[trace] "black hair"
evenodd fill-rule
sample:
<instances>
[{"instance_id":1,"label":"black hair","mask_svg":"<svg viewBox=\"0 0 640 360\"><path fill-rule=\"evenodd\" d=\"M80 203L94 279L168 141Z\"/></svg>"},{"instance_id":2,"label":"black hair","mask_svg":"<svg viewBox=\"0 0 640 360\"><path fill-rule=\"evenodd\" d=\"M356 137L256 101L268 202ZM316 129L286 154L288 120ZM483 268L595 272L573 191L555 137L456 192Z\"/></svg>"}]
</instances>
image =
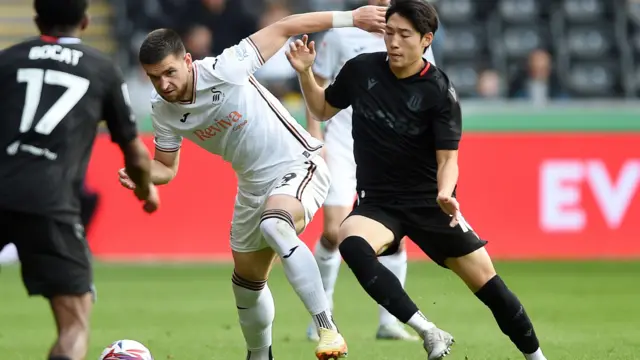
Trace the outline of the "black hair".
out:
<instances>
[{"instance_id":1,"label":"black hair","mask_svg":"<svg viewBox=\"0 0 640 360\"><path fill-rule=\"evenodd\" d=\"M434 6L425 0L394 0L386 13L386 20L387 22L392 15L397 14L408 20L422 37L429 32L435 34L439 26L439 22L437 12Z\"/></svg>"},{"instance_id":2,"label":"black hair","mask_svg":"<svg viewBox=\"0 0 640 360\"><path fill-rule=\"evenodd\" d=\"M34 0L34 8L37 15L37 22L43 32L55 30L62 31L68 31L72 30L80 25L85 17L88 6L88 0Z\"/></svg>"},{"instance_id":3,"label":"black hair","mask_svg":"<svg viewBox=\"0 0 640 360\"><path fill-rule=\"evenodd\" d=\"M170 55L173 55L177 57L182 57L186 52L184 44L180 36L176 31L169 29L157 29L148 34L140 47L139 56L140 63L144 65L149 65L156 64L160 62Z\"/></svg>"}]
</instances>

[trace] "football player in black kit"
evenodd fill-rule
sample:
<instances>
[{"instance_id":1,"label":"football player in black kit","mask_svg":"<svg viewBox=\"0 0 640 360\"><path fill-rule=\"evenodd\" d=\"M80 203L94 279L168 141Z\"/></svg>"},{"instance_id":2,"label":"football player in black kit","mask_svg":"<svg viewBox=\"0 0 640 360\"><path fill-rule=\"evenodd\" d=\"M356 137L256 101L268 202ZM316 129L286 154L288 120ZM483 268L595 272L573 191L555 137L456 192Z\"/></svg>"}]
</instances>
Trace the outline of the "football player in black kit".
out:
<instances>
[{"instance_id":1,"label":"football player in black kit","mask_svg":"<svg viewBox=\"0 0 640 360\"><path fill-rule=\"evenodd\" d=\"M481 240L461 215L455 191L458 178L458 147L461 136L461 111L455 90L445 73L423 59L423 53L431 43L438 26L436 10L424 0L398 0L388 9L385 39L388 52L359 55L346 63L333 84L324 90L316 84L311 69L315 56L314 43L306 44L307 38L293 42L287 56L298 73L308 108L320 120L327 120L343 109L353 106L352 128L358 195L357 205L339 229L340 251L345 261L368 294L398 319L414 328L423 339L429 359L440 359L449 353L454 338L427 320L403 289L396 277L378 261L377 257L395 251L402 237L407 236L438 264L455 272L492 312L499 326L528 360L544 360L533 326L522 305L497 274L485 247L486 241Z\"/></svg>"},{"instance_id":2,"label":"football player in black kit","mask_svg":"<svg viewBox=\"0 0 640 360\"><path fill-rule=\"evenodd\" d=\"M151 162L147 149L137 135L135 119L131 114L126 86L119 71L105 55L81 43L78 37L88 24L88 0L35 0L36 24L42 36L9 47L0 53L0 115L0 227L4 230L0 236L0 249L10 242L15 243L20 257L22 278L29 295L48 298L55 319L58 336L48 355L48 360L80 360L85 358L88 344L93 282L91 259L81 220L80 197L87 166L99 122L105 119L113 140L122 150L128 174L137 185L136 196L143 201L146 212L154 212L158 205L158 195L149 178Z\"/></svg>"}]
</instances>

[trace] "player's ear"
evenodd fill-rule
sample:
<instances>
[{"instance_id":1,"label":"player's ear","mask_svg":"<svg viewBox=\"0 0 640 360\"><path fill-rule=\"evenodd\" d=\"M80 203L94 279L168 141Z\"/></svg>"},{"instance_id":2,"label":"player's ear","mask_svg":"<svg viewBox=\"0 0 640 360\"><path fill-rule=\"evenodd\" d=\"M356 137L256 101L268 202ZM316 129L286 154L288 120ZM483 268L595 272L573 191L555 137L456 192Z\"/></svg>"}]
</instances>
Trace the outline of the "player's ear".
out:
<instances>
[{"instance_id":1,"label":"player's ear","mask_svg":"<svg viewBox=\"0 0 640 360\"><path fill-rule=\"evenodd\" d=\"M191 67L193 60L192 61L192 56L191 54L187 52L184 57L185 62L189 70L190 71L191 71Z\"/></svg>"},{"instance_id":2,"label":"player's ear","mask_svg":"<svg viewBox=\"0 0 640 360\"><path fill-rule=\"evenodd\" d=\"M85 14L80 24L80 30L83 31L87 28L90 22L90 18L88 14Z\"/></svg>"},{"instance_id":3,"label":"player's ear","mask_svg":"<svg viewBox=\"0 0 640 360\"><path fill-rule=\"evenodd\" d=\"M432 32L428 32L422 36L421 42L421 46L424 48L426 48L431 45L434 36Z\"/></svg>"}]
</instances>

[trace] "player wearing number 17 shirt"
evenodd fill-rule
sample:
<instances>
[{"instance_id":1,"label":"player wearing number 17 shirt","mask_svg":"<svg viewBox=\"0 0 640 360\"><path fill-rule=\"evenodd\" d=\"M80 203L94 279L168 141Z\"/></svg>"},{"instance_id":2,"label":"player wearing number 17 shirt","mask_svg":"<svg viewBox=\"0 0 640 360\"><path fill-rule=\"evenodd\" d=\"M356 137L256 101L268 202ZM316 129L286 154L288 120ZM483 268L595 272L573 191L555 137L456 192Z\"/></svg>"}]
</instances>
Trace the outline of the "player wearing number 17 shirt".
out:
<instances>
[{"instance_id":1,"label":"player wearing number 17 shirt","mask_svg":"<svg viewBox=\"0 0 640 360\"><path fill-rule=\"evenodd\" d=\"M15 244L20 258L23 281L29 295L40 295L48 299L57 325L58 337L49 354L48 360L84 359L87 351L93 285L91 259L81 220L80 197L90 155L99 122L105 119L113 141L119 145L124 154L126 168L137 185L136 196L146 201L145 209L151 213L157 206L157 194L149 179L150 158L145 146L137 136L136 124L129 107L126 86L118 70L106 56L80 42L79 35L88 26L87 0L35 0L36 22L42 36L22 42L0 52L0 193L0 249L10 242Z\"/></svg>"},{"instance_id":2,"label":"player wearing number 17 shirt","mask_svg":"<svg viewBox=\"0 0 640 360\"><path fill-rule=\"evenodd\" d=\"M154 184L166 184L176 176L182 139L186 138L212 154L218 155L231 164L238 178L238 186L230 237L234 266L232 285L241 326L248 350L247 360L270 360L272 340L271 330L274 313L273 299L266 282L275 255L281 258L287 278L314 320L320 337L315 355L320 359L335 359L346 356L347 346L333 321L317 265L310 250L298 237L324 201L330 182L328 170L319 153L323 144L308 134L273 96L253 78L253 73L282 48L289 38L302 33L322 31L335 27L357 26L368 31L382 31L385 8L372 6L357 9L352 12L325 12L301 14L290 16L257 32L216 57L193 61L176 33L166 29L155 30L147 36L140 48L139 59L155 88L151 101L156 150L151 173ZM121 172L121 184L131 188L125 173Z\"/></svg>"},{"instance_id":3,"label":"player wearing number 17 shirt","mask_svg":"<svg viewBox=\"0 0 640 360\"><path fill-rule=\"evenodd\" d=\"M455 89L444 72L423 59L423 52L430 46L439 24L434 6L423 0L404 0L395 2L387 11L385 34L386 52L363 54L347 61L332 84L325 90L316 84L311 69L315 55L313 47L296 40L288 56L294 68L298 71L307 106L317 119L326 120L351 105L353 109L352 121L357 185L357 204L339 229L340 253L366 292L398 319L412 327L421 337L429 360L441 359L449 353L454 337L439 329L423 315L393 274L377 260L377 256L396 251L400 240L406 235L438 264L455 272L483 303L491 310L500 329L529 360L544 360L534 328L523 306L496 272L482 240L462 217L456 195L458 175L458 149L462 131L462 115Z\"/></svg>"}]
</instances>

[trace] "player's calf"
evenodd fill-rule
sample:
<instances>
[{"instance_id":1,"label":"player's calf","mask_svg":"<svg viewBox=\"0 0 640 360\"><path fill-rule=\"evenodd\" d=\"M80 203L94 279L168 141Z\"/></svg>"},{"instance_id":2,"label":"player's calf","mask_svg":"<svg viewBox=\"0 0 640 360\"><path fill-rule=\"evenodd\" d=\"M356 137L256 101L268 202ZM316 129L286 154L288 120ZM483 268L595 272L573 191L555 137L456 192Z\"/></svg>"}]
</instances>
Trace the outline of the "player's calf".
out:
<instances>
[{"instance_id":1,"label":"player's calf","mask_svg":"<svg viewBox=\"0 0 640 360\"><path fill-rule=\"evenodd\" d=\"M445 264L458 275L484 304L491 310L498 325L502 332L509 337L514 344L525 356L529 360L546 360L540 349L539 342L532 323L523 306L515 294L510 291L502 279L496 273L490 258L485 249L481 248L468 255L458 258L446 260Z\"/></svg>"},{"instance_id":2,"label":"player's calf","mask_svg":"<svg viewBox=\"0 0 640 360\"><path fill-rule=\"evenodd\" d=\"M92 306L92 293L87 293L80 295L73 295L55 296L50 299L50 303L56 323L58 331L58 337L49 354L49 360L76 360L85 359L88 350L89 330L89 319Z\"/></svg>"},{"instance_id":3,"label":"player's calf","mask_svg":"<svg viewBox=\"0 0 640 360\"><path fill-rule=\"evenodd\" d=\"M273 360L271 348L272 344L272 325L275 315L275 308L274 301L266 280L255 281L242 278L235 270L232 277L232 286L234 294L241 327L246 342L248 354L247 360Z\"/></svg>"},{"instance_id":4,"label":"player's calf","mask_svg":"<svg viewBox=\"0 0 640 360\"><path fill-rule=\"evenodd\" d=\"M324 290L319 270L312 253L308 247L298 238L296 228L296 221L289 211L273 208L264 211L260 224L260 229L266 241L269 245L281 259L288 280L316 322L317 327L337 331Z\"/></svg>"}]
</instances>

